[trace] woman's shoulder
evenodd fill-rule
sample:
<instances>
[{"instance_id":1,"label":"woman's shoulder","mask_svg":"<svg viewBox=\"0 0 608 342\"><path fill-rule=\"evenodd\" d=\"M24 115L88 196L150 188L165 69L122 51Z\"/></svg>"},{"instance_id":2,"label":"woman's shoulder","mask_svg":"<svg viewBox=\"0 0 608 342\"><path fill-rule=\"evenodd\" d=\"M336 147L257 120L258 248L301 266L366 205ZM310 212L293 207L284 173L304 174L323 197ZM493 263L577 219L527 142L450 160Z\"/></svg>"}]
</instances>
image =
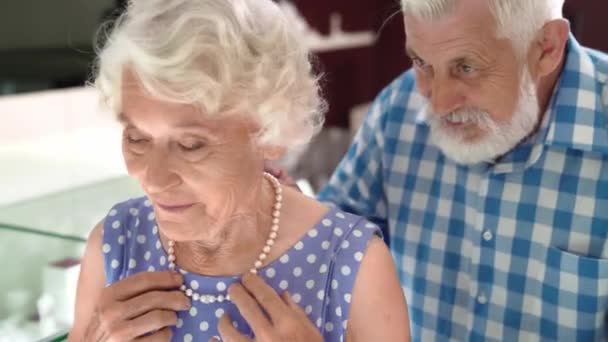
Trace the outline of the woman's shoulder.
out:
<instances>
[{"instance_id":1,"label":"woman's shoulder","mask_svg":"<svg viewBox=\"0 0 608 342\"><path fill-rule=\"evenodd\" d=\"M112 283L125 277L129 272L134 271L133 266L137 264L139 259L144 257L146 252L154 250L154 241L160 241L153 236L159 233L153 208L147 197L140 197L131 199L115 204L109 211L104 220L102 231L102 250L105 266L107 282Z\"/></svg>"},{"instance_id":2,"label":"woman's shoulder","mask_svg":"<svg viewBox=\"0 0 608 342\"><path fill-rule=\"evenodd\" d=\"M139 217L141 212L153 212L152 204L150 200L145 196L141 197L133 198L114 204L110 209L107 215L107 220L114 218L118 219L127 217L129 213L129 215L133 217Z\"/></svg>"},{"instance_id":3,"label":"woman's shoulder","mask_svg":"<svg viewBox=\"0 0 608 342\"><path fill-rule=\"evenodd\" d=\"M355 240L362 244L366 245L369 240L376 236L382 238L382 231L377 225L361 216L347 212L336 207L330 207L327 212L318 224L322 229L329 230L337 238L336 240L344 245L348 245L350 243L345 241Z\"/></svg>"},{"instance_id":4,"label":"woman's shoulder","mask_svg":"<svg viewBox=\"0 0 608 342\"><path fill-rule=\"evenodd\" d=\"M363 217L350 213L333 206L329 206L314 199L306 197L305 195L299 193L292 196L290 207L283 217L290 222L286 226L292 244L299 240L306 239L307 237L313 237L323 242L326 247L328 243L332 246L348 245L351 242L342 242L354 239L364 244L376 235L381 237L382 233L379 227Z\"/></svg>"},{"instance_id":5,"label":"woman's shoulder","mask_svg":"<svg viewBox=\"0 0 608 342\"><path fill-rule=\"evenodd\" d=\"M151 222L155 220L155 215L150 200L146 197L139 197L130 199L117 203L111 207L104 220L104 232L111 229L116 230L128 230L128 228L137 228L142 223L147 221Z\"/></svg>"}]
</instances>

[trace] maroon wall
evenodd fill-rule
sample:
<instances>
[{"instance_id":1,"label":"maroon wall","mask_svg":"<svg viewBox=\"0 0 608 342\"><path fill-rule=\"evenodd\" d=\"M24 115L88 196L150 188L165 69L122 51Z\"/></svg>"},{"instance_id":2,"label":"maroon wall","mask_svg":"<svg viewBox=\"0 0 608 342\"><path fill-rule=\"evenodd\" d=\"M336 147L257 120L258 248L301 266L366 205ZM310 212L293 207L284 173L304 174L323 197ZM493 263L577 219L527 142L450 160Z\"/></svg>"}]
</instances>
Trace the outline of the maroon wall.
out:
<instances>
[{"instance_id":1,"label":"maroon wall","mask_svg":"<svg viewBox=\"0 0 608 342\"><path fill-rule=\"evenodd\" d=\"M376 94L394 78L410 66L404 52L405 39L401 14L393 15L400 10L398 0L292 0L314 28L324 34L329 33L329 14L338 11L342 16L343 27L345 31L373 30L380 33L378 41L373 47L329 52L318 55L322 70L326 73L324 88L330 107L327 119L327 125L344 127L348 125L348 112L355 105L373 100ZM565 15L572 21L572 30L582 44L601 50L608 51L608 21L605 16L608 12L608 0L566 0Z\"/></svg>"}]
</instances>

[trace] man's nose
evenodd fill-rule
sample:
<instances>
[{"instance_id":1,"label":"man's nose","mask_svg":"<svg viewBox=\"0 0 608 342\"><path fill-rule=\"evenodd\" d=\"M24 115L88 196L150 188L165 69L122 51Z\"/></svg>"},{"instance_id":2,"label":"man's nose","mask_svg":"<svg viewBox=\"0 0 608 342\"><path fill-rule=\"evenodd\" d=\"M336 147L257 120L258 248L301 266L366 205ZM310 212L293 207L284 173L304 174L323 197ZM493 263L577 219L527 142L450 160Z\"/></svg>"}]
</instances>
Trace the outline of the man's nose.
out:
<instances>
[{"instance_id":1,"label":"man's nose","mask_svg":"<svg viewBox=\"0 0 608 342\"><path fill-rule=\"evenodd\" d=\"M457 82L447 79L444 80L436 80L433 82L429 96L430 101L433 111L438 114L448 114L455 111L463 106L465 98L460 91Z\"/></svg>"}]
</instances>

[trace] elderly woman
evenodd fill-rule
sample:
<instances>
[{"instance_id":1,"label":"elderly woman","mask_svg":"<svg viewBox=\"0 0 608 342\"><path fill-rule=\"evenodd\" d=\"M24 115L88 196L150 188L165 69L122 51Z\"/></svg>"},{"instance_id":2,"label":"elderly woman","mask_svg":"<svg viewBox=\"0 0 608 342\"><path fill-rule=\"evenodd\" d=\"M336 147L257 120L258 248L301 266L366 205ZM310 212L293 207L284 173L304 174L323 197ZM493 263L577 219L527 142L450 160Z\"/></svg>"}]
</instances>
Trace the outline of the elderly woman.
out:
<instances>
[{"instance_id":1,"label":"elderly woman","mask_svg":"<svg viewBox=\"0 0 608 342\"><path fill-rule=\"evenodd\" d=\"M118 21L100 53L95 85L124 126L123 153L129 174L138 180L147 196L117 204L91 233L83 261L77 296L76 321L69 341L205 341L219 339L230 341L402 341L409 339L406 305L390 253L379 237L378 227L361 218L323 205L282 184L264 171L264 161L277 159L290 149L306 143L321 126L323 105L306 50L279 9L270 0L148 0L133 2Z\"/></svg>"}]
</instances>

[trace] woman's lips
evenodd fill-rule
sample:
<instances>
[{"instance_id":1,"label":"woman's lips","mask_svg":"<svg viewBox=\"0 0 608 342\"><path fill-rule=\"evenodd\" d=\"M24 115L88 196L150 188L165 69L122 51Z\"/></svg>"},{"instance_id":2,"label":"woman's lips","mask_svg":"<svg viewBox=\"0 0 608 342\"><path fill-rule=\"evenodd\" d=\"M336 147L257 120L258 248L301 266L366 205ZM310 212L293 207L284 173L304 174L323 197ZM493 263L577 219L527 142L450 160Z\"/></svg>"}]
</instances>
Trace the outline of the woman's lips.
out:
<instances>
[{"instance_id":1,"label":"woman's lips","mask_svg":"<svg viewBox=\"0 0 608 342\"><path fill-rule=\"evenodd\" d=\"M182 204L176 205L170 204L172 205L166 204L156 203L159 208L164 211L171 213L180 213L194 206L194 203L186 204Z\"/></svg>"}]
</instances>

